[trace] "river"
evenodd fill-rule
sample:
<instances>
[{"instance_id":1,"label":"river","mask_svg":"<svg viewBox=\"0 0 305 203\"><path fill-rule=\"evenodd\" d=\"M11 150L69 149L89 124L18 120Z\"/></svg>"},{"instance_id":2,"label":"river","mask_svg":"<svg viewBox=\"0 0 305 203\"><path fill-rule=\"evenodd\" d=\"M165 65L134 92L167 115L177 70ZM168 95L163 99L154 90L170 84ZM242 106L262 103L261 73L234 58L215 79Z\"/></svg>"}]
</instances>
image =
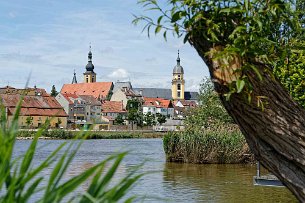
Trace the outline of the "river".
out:
<instances>
[{"instance_id":1,"label":"river","mask_svg":"<svg viewBox=\"0 0 305 203\"><path fill-rule=\"evenodd\" d=\"M256 172L255 165L231 165L227 164L217 165L213 164L203 165L172 163L166 163L161 139L114 139L110 140L86 140L82 145L71 165L67 176L72 176L99 162L115 152L122 151L130 151L124 160L120 169L116 175L118 179L124 175L128 167L136 165L146 161L140 172L158 171L144 176L132 191L132 193L147 197L144 202L247 202L297 202L291 193L285 188L253 186L252 179ZM36 164L45 158L60 144L65 140L39 140L39 150L35 157ZM28 140L17 140L14 155L17 156L23 154L31 142Z\"/></svg>"}]
</instances>

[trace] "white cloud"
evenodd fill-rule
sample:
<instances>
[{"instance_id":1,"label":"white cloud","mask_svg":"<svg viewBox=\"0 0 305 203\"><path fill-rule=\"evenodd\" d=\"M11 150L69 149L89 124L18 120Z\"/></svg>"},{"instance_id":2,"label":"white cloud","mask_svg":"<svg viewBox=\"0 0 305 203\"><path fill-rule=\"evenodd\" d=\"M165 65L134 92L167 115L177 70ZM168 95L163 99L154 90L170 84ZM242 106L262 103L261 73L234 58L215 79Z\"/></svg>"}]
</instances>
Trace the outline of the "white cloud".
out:
<instances>
[{"instance_id":1,"label":"white cloud","mask_svg":"<svg viewBox=\"0 0 305 203\"><path fill-rule=\"evenodd\" d=\"M128 74L127 70L120 68L114 71L110 74L108 76L109 78L120 79L125 79L129 77L129 72Z\"/></svg>"}]
</instances>

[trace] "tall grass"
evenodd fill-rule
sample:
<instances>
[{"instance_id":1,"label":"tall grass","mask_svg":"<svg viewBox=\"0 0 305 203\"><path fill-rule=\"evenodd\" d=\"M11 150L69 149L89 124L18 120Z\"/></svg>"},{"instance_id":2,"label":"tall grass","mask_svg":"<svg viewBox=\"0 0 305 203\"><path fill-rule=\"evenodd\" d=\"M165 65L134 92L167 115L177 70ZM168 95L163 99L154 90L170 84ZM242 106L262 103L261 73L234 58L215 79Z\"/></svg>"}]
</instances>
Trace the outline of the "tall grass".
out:
<instances>
[{"instance_id":1,"label":"tall grass","mask_svg":"<svg viewBox=\"0 0 305 203\"><path fill-rule=\"evenodd\" d=\"M122 139L143 138L159 138L163 137L164 133L160 132L140 132L134 131L136 132L122 131L86 131L86 137L80 137L83 139ZM72 131L60 129L56 129L52 130L44 130L41 136L45 138L54 139L74 139L79 138L79 132L77 131ZM33 138L33 131L29 130L19 130L17 133L17 137L20 138Z\"/></svg>"},{"instance_id":2,"label":"tall grass","mask_svg":"<svg viewBox=\"0 0 305 203\"><path fill-rule=\"evenodd\" d=\"M167 157L167 161L177 162L198 163L242 163L253 162L253 155L251 154L244 138L240 131L234 125L224 124L224 125L211 128L200 129L193 130L193 131L175 132L168 133L163 139L164 149Z\"/></svg>"},{"instance_id":3,"label":"tall grass","mask_svg":"<svg viewBox=\"0 0 305 203\"><path fill-rule=\"evenodd\" d=\"M114 186L110 186L116 171L127 153L121 153L113 155L96 165L86 170L78 175L67 180L63 180L64 175L81 145L82 141L66 143L62 144L55 150L44 160L37 165L33 165L34 156L37 151L38 138L41 136L45 129L44 127L38 130L35 134L27 151L20 157L14 159L13 154L18 128L18 117L20 110L20 104L19 104L12 122L10 126L7 126L7 120L4 107L1 108L0 127L1 125L0 134L0 202L28 202L34 198L39 202L43 203L66 202L115 202L119 201L123 202L132 202L137 198L136 196L126 197L127 193L143 175L136 172L137 168L130 170L128 174ZM82 193L77 193L76 189L80 187L85 182L90 182L87 190ZM43 172L48 169L52 169L50 175L46 178Z\"/></svg>"}]
</instances>

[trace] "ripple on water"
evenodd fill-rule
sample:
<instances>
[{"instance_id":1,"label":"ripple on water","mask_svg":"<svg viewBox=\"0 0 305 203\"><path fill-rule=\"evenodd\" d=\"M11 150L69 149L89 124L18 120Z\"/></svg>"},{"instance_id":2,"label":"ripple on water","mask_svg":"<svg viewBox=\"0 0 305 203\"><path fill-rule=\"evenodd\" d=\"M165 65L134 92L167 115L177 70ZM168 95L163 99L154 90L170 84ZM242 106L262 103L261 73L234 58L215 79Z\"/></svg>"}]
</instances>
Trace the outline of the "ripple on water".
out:
<instances>
[{"instance_id":1,"label":"ripple on water","mask_svg":"<svg viewBox=\"0 0 305 203\"><path fill-rule=\"evenodd\" d=\"M252 178L255 173L255 166L247 165L219 165L211 164L203 165L170 163L166 163L161 139L119 139L117 140L86 140L81 147L71 165L66 178L71 177L81 172L99 162L103 160L110 155L119 151L131 151L124 160L115 177L116 182L127 173L128 168L146 161L145 165L142 167L141 172L156 171L143 177L137 185L132 191L132 194L144 195L148 196L144 202L185 202L189 203L196 202L296 202L296 200L290 192L285 188L263 187L252 186ZM35 156L35 164L46 158L55 148L65 141L61 140L39 140L39 151ZM28 140L17 140L14 155L15 156L23 154L31 142ZM50 174L51 168L43 172L46 175ZM79 190L85 190L89 183L87 183ZM158 197L162 199L155 199Z\"/></svg>"}]
</instances>

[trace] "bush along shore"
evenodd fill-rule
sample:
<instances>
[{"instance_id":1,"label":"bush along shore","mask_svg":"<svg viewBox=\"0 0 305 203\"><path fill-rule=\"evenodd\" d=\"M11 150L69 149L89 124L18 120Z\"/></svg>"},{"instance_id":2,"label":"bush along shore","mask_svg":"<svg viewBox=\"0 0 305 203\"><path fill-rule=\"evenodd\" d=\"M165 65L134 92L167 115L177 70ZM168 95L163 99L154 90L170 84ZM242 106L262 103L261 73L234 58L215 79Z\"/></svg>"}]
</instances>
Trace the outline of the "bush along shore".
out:
<instances>
[{"instance_id":1,"label":"bush along shore","mask_svg":"<svg viewBox=\"0 0 305 203\"><path fill-rule=\"evenodd\" d=\"M121 139L142 138L162 138L164 134L165 133L156 132L134 131L86 131L82 132L78 131L72 131L59 129L57 130L46 130L41 134L40 138L47 139L72 139L79 138L84 139L82 138L89 139ZM27 130L19 130L17 133L17 139L31 139L35 136L36 132L35 131Z\"/></svg>"},{"instance_id":2,"label":"bush along shore","mask_svg":"<svg viewBox=\"0 0 305 203\"><path fill-rule=\"evenodd\" d=\"M164 146L164 150L166 154L167 161L172 162L178 162L202 164L207 163L213 164L214 163L220 164L235 163L254 163L254 157L251 153L247 144L244 137L237 127L233 124L226 124L221 126L216 127L197 130L192 131L190 130L182 132L171 132L164 136L163 141Z\"/></svg>"},{"instance_id":3,"label":"bush along shore","mask_svg":"<svg viewBox=\"0 0 305 203\"><path fill-rule=\"evenodd\" d=\"M232 119L227 113L225 109L222 105L218 95L214 90L213 83L209 80L203 80L203 82L200 86L200 93L198 99L199 105L195 108L191 108L186 112L185 127L185 131L181 132L175 132L167 134L163 139L165 153L167 157L167 161L174 162L199 163L243 163L254 162L254 157L251 153L244 137L237 126Z\"/></svg>"}]
</instances>

